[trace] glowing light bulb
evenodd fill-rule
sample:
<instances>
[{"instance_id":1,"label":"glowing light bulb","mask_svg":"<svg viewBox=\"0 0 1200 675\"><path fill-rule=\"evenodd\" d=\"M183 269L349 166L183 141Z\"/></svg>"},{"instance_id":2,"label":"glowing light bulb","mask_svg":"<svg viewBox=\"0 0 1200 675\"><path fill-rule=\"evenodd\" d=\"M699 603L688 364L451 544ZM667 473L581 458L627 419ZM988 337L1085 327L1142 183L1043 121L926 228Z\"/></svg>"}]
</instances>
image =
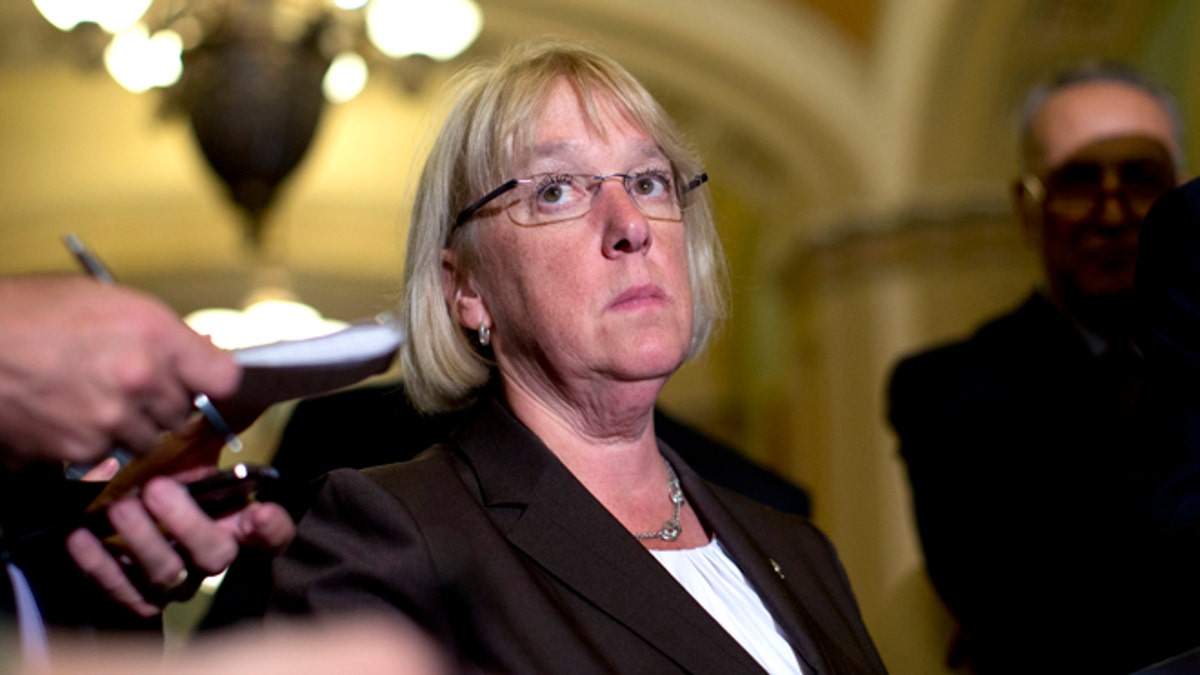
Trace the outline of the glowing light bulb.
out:
<instances>
[{"instance_id":1,"label":"glowing light bulb","mask_svg":"<svg viewBox=\"0 0 1200 675\"><path fill-rule=\"evenodd\" d=\"M472 0L441 0L437 2L418 0L375 0L367 7L367 33L370 40L381 52L394 59L416 54L423 54L437 60L449 60L460 54L477 38L482 28L483 18L481 8Z\"/></svg>"},{"instance_id":2,"label":"glowing light bulb","mask_svg":"<svg viewBox=\"0 0 1200 675\"><path fill-rule=\"evenodd\" d=\"M183 69L181 56L183 45L182 37L170 30L160 31L151 36L146 26L140 23L114 36L104 52L104 63L111 76L124 88L135 93L141 93L153 87L169 87L179 80Z\"/></svg>"},{"instance_id":3,"label":"glowing light bulb","mask_svg":"<svg viewBox=\"0 0 1200 675\"><path fill-rule=\"evenodd\" d=\"M34 4L45 19L61 31L69 31L81 23L95 23L109 33L118 33L129 28L141 18L154 0L34 0Z\"/></svg>"},{"instance_id":4,"label":"glowing light bulb","mask_svg":"<svg viewBox=\"0 0 1200 675\"><path fill-rule=\"evenodd\" d=\"M364 88L368 79L368 66L363 57L351 50L340 54L334 58L325 75L322 87L326 99L335 104L347 102L357 96Z\"/></svg>"}]
</instances>

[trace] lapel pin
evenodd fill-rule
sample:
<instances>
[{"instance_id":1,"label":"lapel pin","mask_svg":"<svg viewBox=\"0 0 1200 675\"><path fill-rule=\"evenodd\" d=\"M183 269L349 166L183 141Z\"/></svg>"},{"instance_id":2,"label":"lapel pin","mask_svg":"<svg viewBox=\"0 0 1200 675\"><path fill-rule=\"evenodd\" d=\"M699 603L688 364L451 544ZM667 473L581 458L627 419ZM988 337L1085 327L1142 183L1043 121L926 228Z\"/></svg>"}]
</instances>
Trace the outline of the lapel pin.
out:
<instances>
[{"instance_id":1,"label":"lapel pin","mask_svg":"<svg viewBox=\"0 0 1200 675\"><path fill-rule=\"evenodd\" d=\"M768 558L770 564L775 574L782 580L787 578L779 565L773 558Z\"/></svg>"}]
</instances>

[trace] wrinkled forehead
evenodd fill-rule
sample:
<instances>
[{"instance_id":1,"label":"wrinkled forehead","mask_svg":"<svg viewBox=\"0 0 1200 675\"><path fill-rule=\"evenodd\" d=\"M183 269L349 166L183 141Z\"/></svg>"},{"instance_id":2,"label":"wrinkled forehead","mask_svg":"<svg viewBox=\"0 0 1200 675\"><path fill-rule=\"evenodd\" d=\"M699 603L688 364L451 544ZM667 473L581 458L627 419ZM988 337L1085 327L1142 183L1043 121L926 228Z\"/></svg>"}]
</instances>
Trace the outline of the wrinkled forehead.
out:
<instances>
[{"instance_id":1,"label":"wrinkled forehead","mask_svg":"<svg viewBox=\"0 0 1200 675\"><path fill-rule=\"evenodd\" d=\"M520 125L512 136L509 155L510 169L518 171L548 160L587 162L589 152L596 146L640 136L634 144L637 152L645 157L665 157L649 128L653 123L640 119L637 112L623 101L619 95L606 89L586 89L561 77L534 110L529 123Z\"/></svg>"},{"instance_id":2,"label":"wrinkled forehead","mask_svg":"<svg viewBox=\"0 0 1200 675\"><path fill-rule=\"evenodd\" d=\"M1144 143L1134 143L1129 147L1144 148L1148 145L1156 145L1166 150L1171 158L1176 157L1178 151L1169 115L1151 95L1128 84L1103 82L1080 84L1062 89L1047 99L1034 121L1034 127L1042 152L1040 169L1053 170L1096 143L1116 139L1141 139Z\"/></svg>"},{"instance_id":3,"label":"wrinkled forehead","mask_svg":"<svg viewBox=\"0 0 1200 675\"><path fill-rule=\"evenodd\" d=\"M1065 158L1051 169L1051 173L1082 165L1117 168L1121 167L1138 166L1169 177L1175 173L1175 164L1170 150L1158 139L1143 135L1123 135L1102 138L1086 144Z\"/></svg>"}]
</instances>

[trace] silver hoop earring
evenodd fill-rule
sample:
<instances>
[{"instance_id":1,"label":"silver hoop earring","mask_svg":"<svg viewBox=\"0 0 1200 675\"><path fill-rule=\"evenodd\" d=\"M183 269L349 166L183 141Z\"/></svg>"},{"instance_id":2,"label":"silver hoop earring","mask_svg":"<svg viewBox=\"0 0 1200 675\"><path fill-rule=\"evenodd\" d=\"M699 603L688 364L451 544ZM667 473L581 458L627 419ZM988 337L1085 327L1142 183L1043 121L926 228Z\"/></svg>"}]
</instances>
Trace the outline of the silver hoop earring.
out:
<instances>
[{"instance_id":1,"label":"silver hoop earring","mask_svg":"<svg viewBox=\"0 0 1200 675\"><path fill-rule=\"evenodd\" d=\"M490 343L490 328L485 323L481 322L478 331L478 338L480 346L488 346Z\"/></svg>"}]
</instances>

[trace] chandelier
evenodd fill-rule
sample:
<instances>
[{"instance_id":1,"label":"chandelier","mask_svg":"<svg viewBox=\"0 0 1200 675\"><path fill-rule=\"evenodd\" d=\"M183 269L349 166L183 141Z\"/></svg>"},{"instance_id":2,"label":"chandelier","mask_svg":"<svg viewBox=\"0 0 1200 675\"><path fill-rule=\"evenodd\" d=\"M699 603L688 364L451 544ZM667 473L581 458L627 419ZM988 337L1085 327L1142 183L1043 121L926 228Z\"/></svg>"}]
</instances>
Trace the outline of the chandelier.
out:
<instances>
[{"instance_id":1,"label":"chandelier","mask_svg":"<svg viewBox=\"0 0 1200 675\"><path fill-rule=\"evenodd\" d=\"M193 136L209 168L224 185L227 197L241 216L242 231L256 261L255 282L242 311L218 309L188 320L227 346L327 332L336 328L292 295L286 271L264 251L264 230L281 186L306 155L327 105L347 102L361 92L372 74L389 74L405 88L414 91L435 63L455 58L474 42L482 29L482 12L474 0L31 0L45 19L70 37L87 62L101 64L123 88L136 93L161 90L167 112L180 112L189 120ZM239 335L225 339L216 334L215 322L225 326L240 323ZM286 326L287 335L275 334Z\"/></svg>"},{"instance_id":2,"label":"chandelier","mask_svg":"<svg viewBox=\"0 0 1200 675\"><path fill-rule=\"evenodd\" d=\"M265 25L275 39L294 43L307 36L318 41L317 46L329 63L323 79L324 96L335 104L353 99L366 84L371 66L415 56L446 62L462 53L479 36L483 20L482 11L473 0L32 0L47 21L63 32L100 33L100 40L88 35L89 43L102 43L103 64L111 76L125 89L138 94L153 88L170 88L179 82L184 68L183 54L211 39L225 23L251 20Z\"/></svg>"},{"instance_id":3,"label":"chandelier","mask_svg":"<svg viewBox=\"0 0 1200 675\"><path fill-rule=\"evenodd\" d=\"M476 38L482 29L482 12L472 0L32 0L49 23L80 38L76 42L84 51L91 51L118 83L132 92L164 91L167 111L180 111L189 118L193 134L208 164L225 185L232 203L246 216L246 233L255 246L261 241L264 219L281 184L305 156L326 105L350 101L364 88L372 71L392 71L408 88L417 88L424 66L459 56Z\"/></svg>"}]
</instances>

